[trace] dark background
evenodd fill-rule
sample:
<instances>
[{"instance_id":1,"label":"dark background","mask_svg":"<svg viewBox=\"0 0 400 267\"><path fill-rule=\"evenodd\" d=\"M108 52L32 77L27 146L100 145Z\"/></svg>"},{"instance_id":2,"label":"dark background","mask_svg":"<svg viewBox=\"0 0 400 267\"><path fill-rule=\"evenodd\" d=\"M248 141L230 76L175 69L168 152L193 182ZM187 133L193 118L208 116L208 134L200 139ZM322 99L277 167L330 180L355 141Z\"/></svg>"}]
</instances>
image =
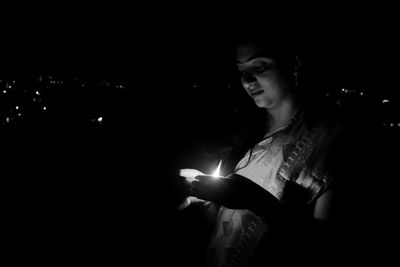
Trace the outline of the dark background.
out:
<instances>
[{"instance_id":1,"label":"dark background","mask_svg":"<svg viewBox=\"0 0 400 267\"><path fill-rule=\"evenodd\" d=\"M61 262L112 263L127 261L135 263L142 259L152 262L160 259L166 263L194 265L203 249L207 232L195 209L179 213L174 207L184 198L177 175L179 168L195 168L209 173L219 161L214 148L227 139L233 129L237 107L246 108L252 104L246 97L235 74L230 45L236 35L246 34L247 29L272 29L288 33L297 47L305 70L314 86L329 94L330 101L340 101L369 116L380 125L379 132L385 139L369 140L373 146L386 147L381 158L389 157L384 167L385 181L372 179L367 181L381 189L391 187L387 195L378 190L359 194L369 199L355 202L361 206L375 204L380 216L373 216L374 228L394 225L395 189L397 185L390 170L396 159L388 156L398 143L398 52L396 36L396 20L389 7L332 5L303 7L299 9L239 7L239 12L231 12L224 8L168 6L146 7L68 3L50 7L36 2L30 6L4 8L1 26L0 74L3 81L17 81L13 95L5 94L1 97L2 184L6 241L5 245L14 259L57 263ZM9 123L5 122L7 117L16 116L15 105L24 109L22 118ZM37 107L31 101L36 90L40 90L42 103ZM65 83L61 86L50 86L49 76ZM343 88L355 91L354 95L341 93ZM36 108L44 106L49 109L43 113ZM392 234L390 226L382 233ZM364 91L366 97L354 96ZM372 236L379 236L378 231L372 231ZM385 105L381 102L385 99L391 100Z\"/></svg>"}]
</instances>

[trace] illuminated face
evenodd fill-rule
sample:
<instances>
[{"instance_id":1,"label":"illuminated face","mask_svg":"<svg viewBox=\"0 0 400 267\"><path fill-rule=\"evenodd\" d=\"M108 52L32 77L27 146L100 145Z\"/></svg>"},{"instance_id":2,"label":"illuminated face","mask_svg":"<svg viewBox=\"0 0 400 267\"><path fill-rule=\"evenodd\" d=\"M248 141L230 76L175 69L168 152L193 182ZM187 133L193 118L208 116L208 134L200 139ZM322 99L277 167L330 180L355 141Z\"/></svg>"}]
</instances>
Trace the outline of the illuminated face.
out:
<instances>
[{"instance_id":1,"label":"illuminated face","mask_svg":"<svg viewBox=\"0 0 400 267\"><path fill-rule=\"evenodd\" d=\"M253 44L247 44L241 45L237 48L237 66L241 77L242 85L251 98L252 97L258 107L269 109L277 108L286 99L291 96L293 82L288 79L289 76L285 73L274 58L267 56L263 48Z\"/></svg>"}]
</instances>

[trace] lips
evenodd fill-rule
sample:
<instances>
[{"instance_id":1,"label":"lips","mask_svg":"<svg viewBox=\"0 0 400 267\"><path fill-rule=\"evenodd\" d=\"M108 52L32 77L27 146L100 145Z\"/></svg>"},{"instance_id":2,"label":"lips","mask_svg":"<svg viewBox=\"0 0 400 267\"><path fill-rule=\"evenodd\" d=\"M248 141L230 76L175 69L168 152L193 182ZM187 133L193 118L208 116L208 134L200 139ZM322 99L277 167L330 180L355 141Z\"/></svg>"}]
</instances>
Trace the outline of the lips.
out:
<instances>
[{"instance_id":1,"label":"lips","mask_svg":"<svg viewBox=\"0 0 400 267\"><path fill-rule=\"evenodd\" d=\"M250 95L254 97L260 95L265 91L261 90L253 90L255 91L250 91Z\"/></svg>"}]
</instances>

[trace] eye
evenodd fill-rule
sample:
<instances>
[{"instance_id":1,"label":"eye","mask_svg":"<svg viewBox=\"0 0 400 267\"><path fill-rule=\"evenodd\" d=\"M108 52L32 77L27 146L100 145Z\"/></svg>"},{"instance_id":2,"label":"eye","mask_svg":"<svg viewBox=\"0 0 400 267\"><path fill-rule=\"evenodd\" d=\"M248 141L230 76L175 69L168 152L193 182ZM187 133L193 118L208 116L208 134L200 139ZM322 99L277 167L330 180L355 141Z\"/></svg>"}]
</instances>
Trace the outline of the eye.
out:
<instances>
[{"instance_id":1,"label":"eye","mask_svg":"<svg viewBox=\"0 0 400 267\"><path fill-rule=\"evenodd\" d=\"M262 73L269 69L269 66L266 64L260 64L262 65L258 65L254 67L254 71L257 73Z\"/></svg>"}]
</instances>

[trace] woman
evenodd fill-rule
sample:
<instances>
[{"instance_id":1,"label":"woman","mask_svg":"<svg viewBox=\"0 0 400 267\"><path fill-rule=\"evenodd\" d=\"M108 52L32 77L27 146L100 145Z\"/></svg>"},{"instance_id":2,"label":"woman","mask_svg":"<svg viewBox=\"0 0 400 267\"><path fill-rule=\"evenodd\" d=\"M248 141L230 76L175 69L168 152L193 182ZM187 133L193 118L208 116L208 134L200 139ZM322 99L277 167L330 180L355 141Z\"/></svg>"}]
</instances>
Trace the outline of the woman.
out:
<instances>
[{"instance_id":1,"label":"woman","mask_svg":"<svg viewBox=\"0 0 400 267\"><path fill-rule=\"evenodd\" d=\"M252 142L247 152L237 164L232 174L218 179L193 170L181 170L181 176L186 177L191 187L191 199L209 204L210 217L215 218L215 225L207 253L207 265L212 266L258 266L262 264L287 263L289 258L301 259L307 252L313 255L323 253L331 241L329 237L334 220L333 212L335 191L333 184L335 172L330 165L334 153L332 147L340 130L337 122L331 114L311 105L299 84L300 62L295 54L279 45L272 45L269 40L242 41L236 51L237 66L243 87L258 107L265 110L264 121L260 122L264 130L262 137ZM314 247L304 244L312 240ZM315 253L317 248L321 249L320 253Z\"/></svg>"}]
</instances>

